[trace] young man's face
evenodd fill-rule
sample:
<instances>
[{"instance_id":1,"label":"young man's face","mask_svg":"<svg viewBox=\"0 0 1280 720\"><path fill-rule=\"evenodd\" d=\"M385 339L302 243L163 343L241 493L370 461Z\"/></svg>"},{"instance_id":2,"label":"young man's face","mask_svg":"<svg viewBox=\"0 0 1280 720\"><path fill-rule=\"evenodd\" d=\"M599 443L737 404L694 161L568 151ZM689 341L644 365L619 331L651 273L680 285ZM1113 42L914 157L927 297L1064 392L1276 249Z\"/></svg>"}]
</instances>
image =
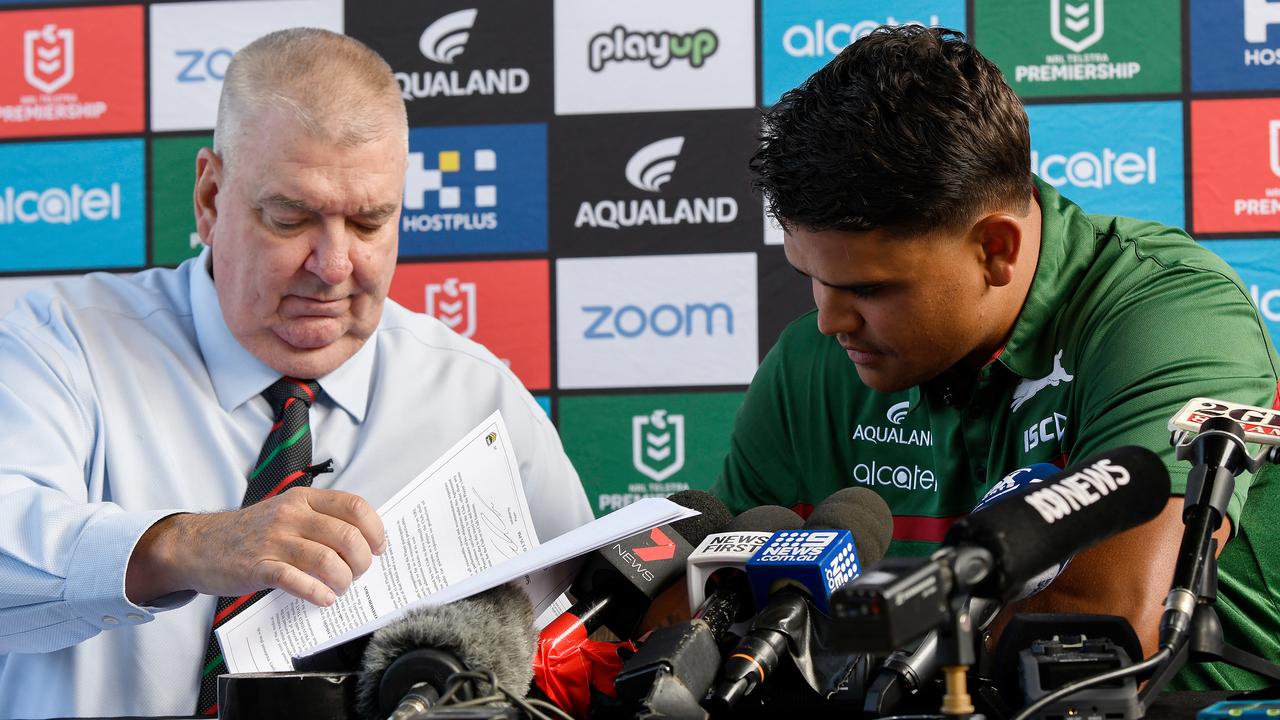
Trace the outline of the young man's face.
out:
<instances>
[{"instance_id":1,"label":"young man's face","mask_svg":"<svg viewBox=\"0 0 1280 720\"><path fill-rule=\"evenodd\" d=\"M880 392L896 392L929 381L962 360L983 361L991 325L987 280L979 247L962 235L939 233L905 239L884 230L853 232L834 230L813 232L796 227L785 235L785 256L796 269L810 278L818 315L818 329L825 335L834 336L847 352L864 384Z\"/></svg>"},{"instance_id":2,"label":"young man's face","mask_svg":"<svg viewBox=\"0 0 1280 720\"><path fill-rule=\"evenodd\" d=\"M353 355L377 327L397 257L398 223L405 164L404 135L395 133L350 148L308 133L287 113L266 110L256 117L255 130L237 146L231 166L217 166L216 216L204 241L213 248L214 281L227 327L243 346L278 372L299 377L319 377L331 372Z\"/></svg>"}]
</instances>

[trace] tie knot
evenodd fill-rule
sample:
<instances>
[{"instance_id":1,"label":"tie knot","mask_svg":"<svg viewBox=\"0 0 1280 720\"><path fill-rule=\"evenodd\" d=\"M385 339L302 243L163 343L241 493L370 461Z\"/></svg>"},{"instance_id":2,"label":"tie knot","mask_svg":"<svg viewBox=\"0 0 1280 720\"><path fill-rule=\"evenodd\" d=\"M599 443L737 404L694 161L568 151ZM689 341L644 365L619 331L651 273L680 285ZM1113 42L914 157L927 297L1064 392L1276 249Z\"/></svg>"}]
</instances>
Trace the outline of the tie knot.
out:
<instances>
[{"instance_id":1,"label":"tie knot","mask_svg":"<svg viewBox=\"0 0 1280 720\"><path fill-rule=\"evenodd\" d=\"M308 408L312 405L320 388L316 380L302 380L286 376L276 381L261 394L268 400L277 416L281 413L290 398L303 402Z\"/></svg>"}]
</instances>

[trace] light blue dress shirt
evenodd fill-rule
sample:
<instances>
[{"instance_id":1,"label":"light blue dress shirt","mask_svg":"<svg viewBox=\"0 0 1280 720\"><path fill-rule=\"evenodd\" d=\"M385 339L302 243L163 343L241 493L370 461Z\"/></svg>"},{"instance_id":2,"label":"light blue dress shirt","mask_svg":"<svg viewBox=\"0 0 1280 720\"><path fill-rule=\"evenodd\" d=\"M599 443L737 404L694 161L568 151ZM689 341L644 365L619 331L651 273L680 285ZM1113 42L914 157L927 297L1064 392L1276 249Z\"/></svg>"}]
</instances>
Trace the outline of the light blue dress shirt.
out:
<instances>
[{"instance_id":1,"label":"light blue dress shirt","mask_svg":"<svg viewBox=\"0 0 1280 720\"><path fill-rule=\"evenodd\" d=\"M216 598L184 592L143 608L124 596L124 574L136 540L158 519L174 512L237 509L245 490L246 476L272 423L271 410L259 393L280 376L235 341L222 317L208 268L209 251L176 269L152 269L127 277L98 273L33 292L0 321L0 718L190 714L194 709L202 654ZM436 320L387 301L378 330L349 361L320 381L324 393L310 412L315 461L333 458L335 472L319 476L314 485L357 493L378 507L495 409L501 409L515 449L536 529L544 541L592 518L583 489L547 416L506 366L483 347L451 332Z\"/></svg>"}]
</instances>

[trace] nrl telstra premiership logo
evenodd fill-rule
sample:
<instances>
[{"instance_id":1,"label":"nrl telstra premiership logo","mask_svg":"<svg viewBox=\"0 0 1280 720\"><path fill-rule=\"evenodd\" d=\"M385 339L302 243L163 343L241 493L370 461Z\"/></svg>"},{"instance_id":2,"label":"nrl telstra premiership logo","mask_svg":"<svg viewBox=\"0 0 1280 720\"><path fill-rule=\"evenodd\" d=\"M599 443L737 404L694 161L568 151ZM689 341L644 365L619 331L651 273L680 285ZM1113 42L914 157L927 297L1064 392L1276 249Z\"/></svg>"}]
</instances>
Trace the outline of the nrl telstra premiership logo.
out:
<instances>
[{"instance_id":1,"label":"nrl telstra premiership logo","mask_svg":"<svg viewBox=\"0 0 1280 720\"><path fill-rule=\"evenodd\" d=\"M435 317L455 332L464 337L470 338L474 336L477 326L476 303L476 286L474 282L461 282L456 278L449 278L442 283L432 283L425 286L426 299L425 310L427 314Z\"/></svg>"},{"instance_id":2,"label":"nrl telstra premiership logo","mask_svg":"<svg viewBox=\"0 0 1280 720\"><path fill-rule=\"evenodd\" d=\"M1269 152L1270 168L1274 175L1280 178L1280 120L1273 119L1269 121Z\"/></svg>"},{"instance_id":3,"label":"nrl telstra premiership logo","mask_svg":"<svg viewBox=\"0 0 1280 720\"><path fill-rule=\"evenodd\" d=\"M649 415L632 416L633 465L640 472L656 482L661 482L679 471L685 463L685 416L673 415L662 409L656 409Z\"/></svg>"},{"instance_id":4,"label":"nrl telstra premiership logo","mask_svg":"<svg viewBox=\"0 0 1280 720\"><path fill-rule=\"evenodd\" d=\"M1053 40L1064 47L1074 52L1082 52L1093 45L1104 36L1104 0L1081 0L1077 3L1070 0L1050 0L1050 29Z\"/></svg>"},{"instance_id":5,"label":"nrl telstra premiership logo","mask_svg":"<svg viewBox=\"0 0 1280 720\"><path fill-rule=\"evenodd\" d=\"M72 29L64 28L60 29L53 23L44 25L41 29L24 31L24 77L31 86L50 95L65 86L74 76L74 34Z\"/></svg>"}]
</instances>

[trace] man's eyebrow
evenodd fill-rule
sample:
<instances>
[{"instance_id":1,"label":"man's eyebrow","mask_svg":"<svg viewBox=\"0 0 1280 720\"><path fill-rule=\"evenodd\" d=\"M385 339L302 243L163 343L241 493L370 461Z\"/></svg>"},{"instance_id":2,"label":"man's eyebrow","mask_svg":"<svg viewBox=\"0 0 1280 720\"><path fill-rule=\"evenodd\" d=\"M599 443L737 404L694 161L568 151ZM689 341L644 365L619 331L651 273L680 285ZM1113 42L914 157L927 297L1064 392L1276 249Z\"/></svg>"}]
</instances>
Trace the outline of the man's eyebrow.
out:
<instances>
[{"instance_id":1,"label":"man's eyebrow","mask_svg":"<svg viewBox=\"0 0 1280 720\"><path fill-rule=\"evenodd\" d=\"M816 281L824 286L834 289L841 290L866 291L882 288L890 283L887 281L876 281L842 284L832 283L822 279L814 277L794 266L791 266L793 270L802 276Z\"/></svg>"},{"instance_id":2,"label":"man's eyebrow","mask_svg":"<svg viewBox=\"0 0 1280 720\"><path fill-rule=\"evenodd\" d=\"M264 199L263 204L268 204L310 214L320 214L320 211L301 200L278 194L274 194ZM383 220L393 215L400 206L394 203L388 203L370 208L357 210L352 216L378 220Z\"/></svg>"}]
</instances>

